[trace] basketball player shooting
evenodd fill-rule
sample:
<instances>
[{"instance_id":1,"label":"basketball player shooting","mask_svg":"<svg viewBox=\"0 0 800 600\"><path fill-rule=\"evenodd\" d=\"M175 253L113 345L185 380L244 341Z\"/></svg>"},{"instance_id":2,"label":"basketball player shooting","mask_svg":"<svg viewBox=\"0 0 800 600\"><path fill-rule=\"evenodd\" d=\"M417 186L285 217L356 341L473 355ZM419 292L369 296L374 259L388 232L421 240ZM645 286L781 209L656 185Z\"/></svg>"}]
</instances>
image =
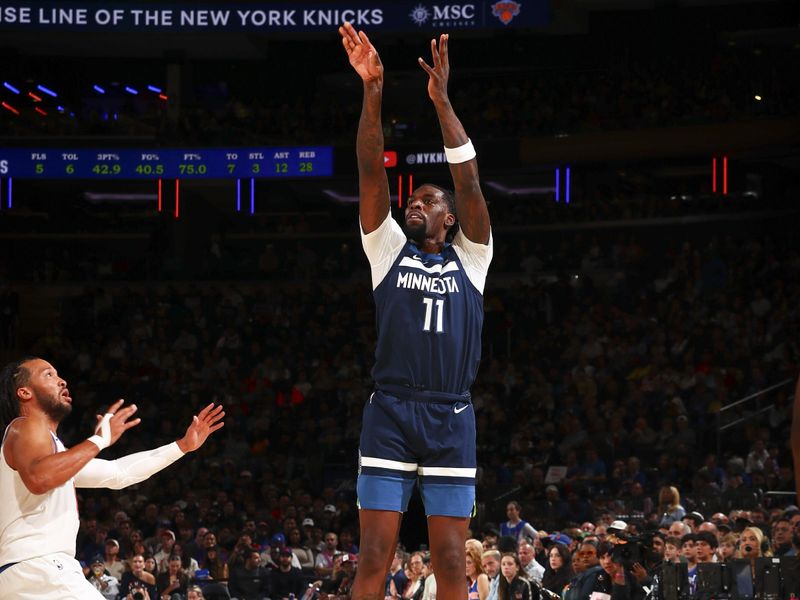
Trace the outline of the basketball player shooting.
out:
<instances>
[{"instance_id":1,"label":"basketball player shooting","mask_svg":"<svg viewBox=\"0 0 800 600\"><path fill-rule=\"evenodd\" d=\"M419 65L428 75L427 91L438 116L455 193L427 183L414 190L407 204L402 228L391 216L388 181L384 165L384 144L381 116L384 70L378 53L366 34L346 23L338 29L350 63L363 81L363 102L357 136L360 223L363 247L370 263L377 318L377 344L373 377L376 388L365 408L360 441L360 464L357 488L360 512L361 544L359 567L352 592L353 600L382 599L385 578L395 551L402 516L417 479L428 519L430 546L440 600L464 600L464 569L466 532L475 501L476 442L475 417L469 392L480 362L484 283L493 252L489 215L479 183L476 153L449 100L447 89L450 68L446 33L431 41L432 65L418 58Z\"/></svg>"},{"instance_id":2,"label":"basketball player shooting","mask_svg":"<svg viewBox=\"0 0 800 600\"><path fill-rule=\"evenodd\" d=\"M31 358L7 364L0 374L0 424L5 428L0 454L0 600L102 600L103 596L85 579L80 564L75 560L76 540L79 524L75 488L104 488L119 489L143 481L204 444L209 435L223 426L223 407L209 404L195 416L182 438L170 444L148 451L136 453L111 461L95 458L101 450L115 443L127 431L140 423L140 419L134 417L137 407L118 400L100 417L95 434L67 450L56 435L60 421L71 412L72 402L66 382L51 364L39 358Z\"/></svg>"}]
</instances>

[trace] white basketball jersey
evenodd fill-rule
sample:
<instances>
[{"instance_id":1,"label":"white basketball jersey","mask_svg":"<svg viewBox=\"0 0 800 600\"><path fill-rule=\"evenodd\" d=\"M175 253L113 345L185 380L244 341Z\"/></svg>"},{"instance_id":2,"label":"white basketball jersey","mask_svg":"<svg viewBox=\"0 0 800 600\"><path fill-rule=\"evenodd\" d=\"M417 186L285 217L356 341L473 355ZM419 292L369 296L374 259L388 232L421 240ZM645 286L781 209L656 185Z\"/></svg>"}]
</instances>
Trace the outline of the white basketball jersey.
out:
<instances>
[{"instance_id":1,"label":"white basketball jersey","mask_svg":"<svg viewBox=\"0 0 800 600\"><path fill-rule=\"evenodd\" d=\"M71 479L61 486L41 495L32 494L24 484L18 472L10 467L6 461L2 443L0 446L0 566L58 552L74 557L79 521L74 483ZM62 452L67 449L52 431L54 452ZM3 443L7 432L7 428L3 436Z\"/></svg>"}]
</instances>

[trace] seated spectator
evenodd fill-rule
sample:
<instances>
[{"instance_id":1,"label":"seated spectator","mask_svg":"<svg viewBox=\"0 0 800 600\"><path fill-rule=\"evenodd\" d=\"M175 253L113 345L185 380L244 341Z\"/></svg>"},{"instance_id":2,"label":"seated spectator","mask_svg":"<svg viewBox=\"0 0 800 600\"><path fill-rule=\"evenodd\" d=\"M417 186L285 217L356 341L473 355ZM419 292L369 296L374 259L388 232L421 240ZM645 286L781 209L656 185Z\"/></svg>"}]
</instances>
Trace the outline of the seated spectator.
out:
<instances>
[{"instance_id":1,"label":"seated spectator","mask_svg":"<svg viewBox=\"0 0 800 600\"><path fill-rule=\"evenodd\" d=\"M298 528L293 528L288 535L288 543L292 552L297 559L302 570L309 572L313 571L314 563L314 554L310 547L304 544L302 534Z\"/></svg>"},{"instance_id":2,"label":"seated spectator","mask_svg":"<svg viewBox=\"0 0 800 600\"><path fill-rule=\"evenodd\" d=\"M279 553L279 562L276 568L273 568L271 574L271 596L272 600L281 600L288 599L290 594L293 594L296 598L300 598L305 590L305 580L300 569L292 566L292 556L293 550L289 548L282 548Z\"/></svg>"},{"instance_id":3,"label":"seated spectator","mask_svg":"<svg viewBox=\"0 0 800 600\"><path fill-rule=\"evenodd\" d=\"M498 600L539 600L539 589L537 585L535 588L535 595L528 579L523 577L522 567L518 556L514 553L504 553L501 558L501 573L499 581L497 594Z\"/></svg>"},{"instance_id":4,"label":"seated spectator","mask_svg":"<svg viewBox=\"0 0 800 600\"><path fill-rule=\"evenodd\" d=\"M481 552L482 546L479 542L478 547L471 545L467 545L466 550L466 573L468 589L467 594L468 600L486 600L489 593L489 583L488 576L483 571L481 560ZM411 596L404 596L404 598L410 598Z\"/></svg>"},{"instance_id":5,"label":"seated spectator","mask_svg":"<svg viewBox=\"0 0 800 600\"><path fill-rule=\"evenodd\" d=\"M603 570L599 565L597 547L594 543L584 542L579 546L574 555L573 566L576 573L564 591L563 600L583 600L589 598L593 592L610 593L610 585L606 591L601 578Z\"/></svg>"},{"instance_id":6,"label":"seated spectator","mask_svg":"<svg viewBox=\"0 0 800 600\"><path fill-rule=\"evenodd\" d=\"M437 592L437 586L434 572L430 554L426 553L423 558L423 572L424 586L421 600L436 600ZM490 592L489 600L492 600Z\"/></svg>"},{"instance_id":7,"label":"seated spectator","mask_svg":"<svg viewBox=\"0 0 800 600\"><path fill-rule=\"evenodd\" d=\"M487 550L481 555L482 567L489 580L490 588L487 600L497 600L497 593L499 581L501 552L495 550Z\"/></svg>"},{"instance_id":8,"label":"seated spectator","mask_svg":"<svg viewBox=\"0 0 800 600\"><path fill-rule=\"evenodd\" d=\"M537 584L541 584L545 568L536 561L534 548L528 541L523 539L519 544L517 553L522 571L519 575Z\"/></svg>"},{"instance_id":9,"label":"seated spectator","mask_svg":"<svg viewBox=\"0 0 800 600\"><path fill-rule=\"evenodd\" d=\"M324 537L325 546L323 550L318 553L315 559L315 572L317 576L323 579L329 579L333 570L334 563L337 552L338 541L338 537L335 532L329 531Z\"/></svg>"},{"instance_id":10,"label":"seated spectator","mask_svg":"<svg viewBox=\"0 0 800 600\"><path fill-rule=\"evenodd\" d=\"M664 486L659 490L657 512L661 515L659 523L659 527L669 527L673 522L682 520L686 513L686 511L680 503L680 495L678 489L673 486Z\"/></svg>"},{"instance_id":11,"label":"seated spectator","mask_svg":"<svg viewBox=\"0 0 800 600\"><path fill-rule=\"evenodd\" d=\"M795 556L797 551L792 544L792 540L793 528L790 519L785 517L779 517L772 525L772 540L773 554L776 556Z\"/></svg>"},{"instance_id":12,"label":"seated spectator","mask_svg":"<svg viewBox=\"0 0 800 600\"><path fill-rule=\"evenodd\" d=\"M244 564L235 566L231 572L228 586L232 598L240 600L262 600L270 595L270 581L269 572L264 568L260 566L261 558L259 552L252 549L245 559Z\"/></svg>"},{"instance_id":13,"label":"seated spectator","mask_svg":"<svg viewBox=\"0 0 800 600\"><path fill-rule=\"evenodd\" d=\"M119 554L120 546L116 539L108 538L105 543L104 568L109 574L120 581L125 570L125 563L119 559Z\"/></svg>"},{"instance_id":14,"label":"seated spectator","mask_svg":"<svg viewBox=\"0 0 800 600\"><path fill-rule=\"evenodd\" d=\"M357 567L357 555L346 553L339 556L335 559L334 568L330 579L324 580L317 580L313 585L319 587L321 592L332 597L349 597L355 578L355 574ZM414 600L420 600L422 593L422 588L420 585L418 595L415 590Z\"/></svg>"},{"instance_id":15,"label":"seated spectator","mask_svg":"<svg viewBox=\"0 0 800 600\"><path fill-rule=\"evenodd\" d=\"M667 536L665 540L664 562L669 563L677 563L681 562L681 543L679 537Z\"/></svg>"},{"instance_id":16,"label":"seated spectator","mask_svg":"<svg viewBox=\"0 0 800 600\"><path fill-rule=\"evenodd\" d=\"M721 536L717 552L718 562L727 562L736 558L737 542L738 542L736 534L728 533Z\"/></svg>"},{"instance_id":17,"label":"seated spectator","mask_svg":"<svg viewBox=\"0 0 800 600\"><path fill-rule=\"evenodd\" d=\"M202 588L196 585L193 585L188 588L187 592L187 596L186 600L205 600L203 593Z\"/></svg>"},{"instance_id":18,"label":"seated spectator","mask_svg":"<svg viewBox=\"0 0 800 600\"><path fill-rule=\"evenodd\" d=\"M395 599L399 597L401 592L405 587L408 580L406 576L404 567L406 562L406 554L402 550L398 548L392 561L387 577L385 589L385 596Z\"/></svg>"},{"instance_id":19,"label":"seated spectator","mask_svg":"<svg viewBox=\"0 0 800 600\"><path fill-rule=\"evenodd\" d=\"M91 562L89 575L86 577L102 595L106 600L116 600L119 593L119 580L111 575L105 570L103 557L97 554Z\"/></svg>"},{"instance_id":20,"label":"seated spectator","mask_svg":"<svg viewBox=\"0 0 800 600\"><path fill-rule=\"evenodd\" d=\"M565 587L568 585L575 575L572 566L572 559L567 546L562 543L554 543L548 547L548 559L545 568L545 572L542 579L542 587L550 591L560 595Z\"/></svg>"},{"instance_id":21,"label":"seated spectator","mask_svg":"<svg viewBox=\"0 0 800 600\"><path fill-rule=\"evenodd\" d=\"M211 579L221 581L227 581L229 577L229 569L227 564L220 557L217 545L206 548L205 553L205 559L201 562L200 566L204 569L208 571L208 575Z\"/></svg>"},{"instance_id":22,"label":"seated spectator","mask_svg":"<svg viewBox=\"0 0 800 600\"><path fill-rule=\"evenodd\" d=\"M182 569L181 560L180 556L173 554L167 559L167 571L159 573L156 578L156 585L159 595L162 600L181 600L186 594L189 579L186 574Z\"/></svg>"},{"instance_id":23,"label":"seated spectator","mask_svg":"<svg viewBox=\"0 0 800 600\"><path fill-rule=\"evenodd\" d=\"M125 572L120 581L120 596L126 600L136 600L133 595L142 594L142 600L158 600L156 585L156 580L153 575L145 571L145 558L141 555L136 555L131 558L131 571Z\"/></svg>"},{"instance_id":24,"label":"seated spectator","mask_svg":"<svg viewBox=\"0 0 800 600\"><path fill-rule=\"evenodd\" d=\"M598 545L599 561L604 572L602 582L596 587L595 592L610 591L611 600L644 600L646 594L644 589L632 570L626 569L623 564L614 561L614 545L608 542Z\"/></svg>"}]
</instances>

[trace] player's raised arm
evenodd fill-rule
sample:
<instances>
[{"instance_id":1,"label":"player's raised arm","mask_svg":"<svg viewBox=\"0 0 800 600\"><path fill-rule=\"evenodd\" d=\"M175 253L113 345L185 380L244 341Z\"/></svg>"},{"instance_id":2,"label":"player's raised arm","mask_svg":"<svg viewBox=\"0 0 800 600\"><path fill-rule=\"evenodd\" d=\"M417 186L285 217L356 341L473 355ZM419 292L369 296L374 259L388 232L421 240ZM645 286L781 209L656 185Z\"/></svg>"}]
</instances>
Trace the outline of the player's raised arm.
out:
<instances>
[{"instance_id":1,"label":"player's raised arm","mask_svg":"<svg viewBox=\"0 0 800 600\"><path fill-rule=\"evenodd\" d=\"M442 132L445 149L454 185L456 209L461 230L468 239L477 243L488 244L490 235L490 220L485 200L480 187L476 155L473 147L449 100L447 89L450 69L448 51L448 34L441 34L438 45L434 38L431 42L433 66L428 65L420 56L418 63L429 75L428 92L436 110Z\"/></svg>"},{"instance_id":2,"label":"player's raised arm","mask_svg":"<svg viewBox=\"0 0 800 600\"><path fill-rule=\"evenodd\" d=\"M361 225L365 234L374 231L386 218L389 212L389 194L388 181L384 165L384 142L381 115L383 80L383 67L377 51L363 31L357 32L350 23L345 22L339 29L343 45L351 65L362 79L363 87L363 101L357 136L357 153L359 176L359 208Z\"/></svg>"},{"instance_id":3,"label":"player's raised arm","mask_svg":"<svg viewBox=\"0 0 800 600\"><path fill-rule=\"evenodd\" d=\"M96 456L101 449L115 443L123 433L140 422L139 418L131 419L136 410L135 404L122 408L123 401L119 400L106 411L107 417L101 418L95 434L72 448L62 452L55 452L54 444L47 421L32 417L18 418L11 424L3 449L7 463L19 473L21 479L30 492L36 494L43 494L62 485L75 476Z\"/></svg>"}]
</instances>

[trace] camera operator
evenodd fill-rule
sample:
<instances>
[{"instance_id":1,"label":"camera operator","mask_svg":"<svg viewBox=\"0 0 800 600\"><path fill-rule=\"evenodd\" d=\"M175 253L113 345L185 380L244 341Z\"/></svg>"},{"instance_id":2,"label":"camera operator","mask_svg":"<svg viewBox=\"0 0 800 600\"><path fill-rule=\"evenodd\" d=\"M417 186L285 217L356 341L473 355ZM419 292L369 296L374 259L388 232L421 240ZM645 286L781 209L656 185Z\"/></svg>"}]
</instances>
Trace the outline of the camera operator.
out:
<instances>
[{"instance_id":1,"label":"camera operator","mask_svg":"<svg viewBox=\"0 0 800 600\"><path fill-rule=\"evenodd\" d=\"M599 545L598 550L600 564L604 572L598 579L603 579L603 589L610 589L609 600L644 600L646 593L633 572L634 565L642 566L637 563L633 563L624 557L625 553L620 553L613 543L604 542ZM637 543L628 541L627 543ZM607 582L611 583L610 587Z\"/></svg>"}]
</instances>

